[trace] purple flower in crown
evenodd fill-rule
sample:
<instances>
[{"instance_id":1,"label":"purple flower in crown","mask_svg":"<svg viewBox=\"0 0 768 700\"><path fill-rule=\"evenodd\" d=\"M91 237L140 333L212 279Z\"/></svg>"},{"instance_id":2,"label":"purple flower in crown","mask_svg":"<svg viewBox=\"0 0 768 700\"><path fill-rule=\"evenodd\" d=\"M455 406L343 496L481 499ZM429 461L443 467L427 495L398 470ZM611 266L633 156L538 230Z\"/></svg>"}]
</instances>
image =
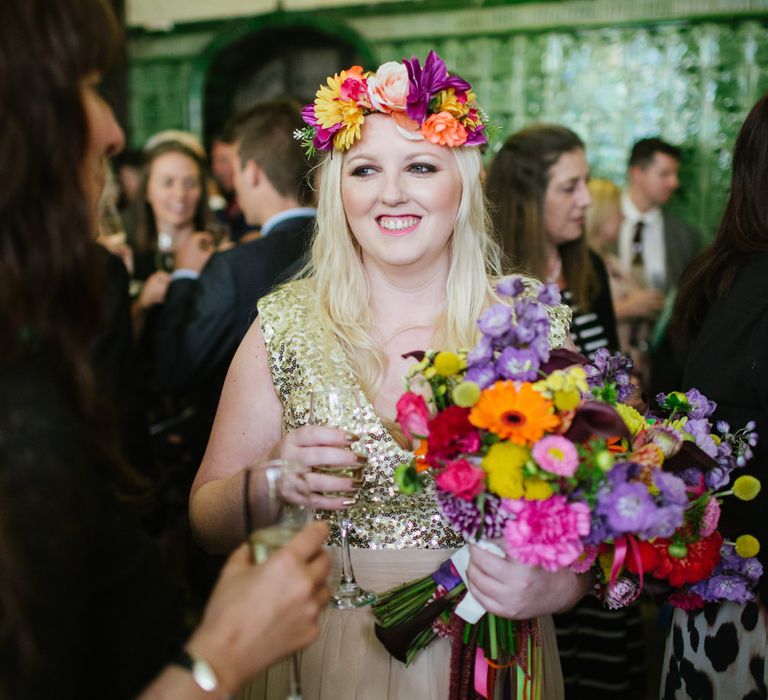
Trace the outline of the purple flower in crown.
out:
<instances>
[{"instance_id":1,"label":"purple flower in crown","mask_svg":"<svg viewBox=\"0 0 768 700\"><path fill-rule=\"evenodd\" d=\"M497 371L503 378L529 382L538 380L538 371L540 364L540 360L537 352L530 348L525 348L507 347L500 354L496 362Z\"/></svg>"},{"instance_id":2,"label":"purple flower in crown","mask_svg":"<svg viewBox=\"0 0 768 700\"><path fill-rule=\"evenodd\" d=\"M709 400L695 388L690 390L685 394L690 405L688 413L689 417L695 419L701 419L709 417L716 410L717 404L713 401Z\"/></svg>"},{"instance_id":3,"label":"purple flower in crown","mask_svg":"<svg viewBox=\"0 0 768 700\"><path fill-rule=\"evenodd\" d=\"M418 59L414 57L403 61L407 69L410 83L406 111L408 116L419 124L423 123L427 116L430 101L435 93L448 88L454 88L457 95L468 92L471 88L470 84L457 76L449 76L445 63L434 51L430 51L422 68Z\"/></svg>"},{"instance_id":4,"label":"purple flower in crown","mask_svg":"<svg viewBox=\"0 0 768 700\"><path fill-rule=\"evenodd\" d=\"M491 306L482 314L477 323L480 330L483 334L492 338L496 338L502 336L509 331L512 325L512 310L508 305L497 303Z\"/></svg>"},{"instance_id":5,"label":"purple flower in crown","mask_svg":"<svg viewBox=\"0 0 768 700\"><path fill-rule=\"evenodd\" d=\"M316 132L313 141L314 147L320 150L330 150L333 146L333 137L343 126L343 122L340 122L327 129L321 126L316 117L315 112L315 103L310 103L305 106L302 111L302 118L306 123L315 128Z\"/></svg>"}]
</instances>

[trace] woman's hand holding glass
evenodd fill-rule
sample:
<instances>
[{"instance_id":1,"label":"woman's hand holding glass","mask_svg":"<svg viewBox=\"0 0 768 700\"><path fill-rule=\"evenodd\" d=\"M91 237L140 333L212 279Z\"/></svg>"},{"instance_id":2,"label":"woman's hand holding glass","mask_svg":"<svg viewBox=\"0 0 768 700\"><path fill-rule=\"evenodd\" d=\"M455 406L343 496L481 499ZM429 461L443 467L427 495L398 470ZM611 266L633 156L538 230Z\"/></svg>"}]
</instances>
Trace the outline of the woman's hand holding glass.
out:
<instances>
[{"instance_id":1,"label":"woman's hand holding glass","mask_svg":"<svg viewBox=\"0 0 768 700\"><path fill-rule=\"evenodd\" d=\"M366 459L355 453L352 449L359 439L357 435L343 429L321 425L306 425L288 433L278 442L268 456L297 462L313 469L306 479L310 494L287 493L285 497L292 502L301 502L309 507L321 510L339 510L347 508L354 503L355 495L361 484L362 470ZM318 465L326 471L318 471ZM348 470L350 475L343 474Z\"/></svg>"}]
</instances>

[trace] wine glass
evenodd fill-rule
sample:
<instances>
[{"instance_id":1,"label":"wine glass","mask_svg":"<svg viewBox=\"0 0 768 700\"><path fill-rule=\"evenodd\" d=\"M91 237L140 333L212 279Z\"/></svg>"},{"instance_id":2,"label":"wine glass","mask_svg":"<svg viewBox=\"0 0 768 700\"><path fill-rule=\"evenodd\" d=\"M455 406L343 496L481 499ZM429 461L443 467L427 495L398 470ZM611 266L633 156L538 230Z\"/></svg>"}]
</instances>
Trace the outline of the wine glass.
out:
<instances>
[{"instance_id":1,"label":"wine glass","mask_svg":"<svg viewBox=\"0 0 768 700\"><path fill-rule=\"evenodd\" d=\"M348 387L331 387L311 391L309 423L338 428L354 434L359 432L361 424L358 391ZM349 532L352 526L349 508L337 511L341 540L341 561L342 567L341 580L335 591L331 595L329 606L341 609L352 609L370 605L376 600L376 595L361 588L355 578L351 560L349 541ZM318 465L313 468L315 472L350 478L359 483L362 479L363 465ZM349 498L351 492L325 492L324 496Z\"/></svg>"},{"instance_id":2,"label":"wine glass","mask_svg":"<svg viewBox=\"0 0 768 700\"><path fill-rule=\"evenodd\" d=\"M245 528L253 560L256 565L263 564L272 553L290 541L312 518L312 510L301 503L292 503L289 499L308 502L311 494L306 481L308 470L300 463L279 459L274 459L245 467L243 487ZM299 658L294 652L289 659L289 686L287 700L304 700L300 685ZM259 522L255 522L254 513L259 513Z\"/></svg>"},{"instance_id":3,"label":"wine glass","mask_svg":"<svg viewBox=\"0 0 768 700\"><path fill-rule=\"evenodd\" d=\"M155 262L157 270L164 270L168 272L173 272L175 263L175 238L174 234L164 231L159 231L157 237L156 257Z\"/></svg>"}]
</instances>

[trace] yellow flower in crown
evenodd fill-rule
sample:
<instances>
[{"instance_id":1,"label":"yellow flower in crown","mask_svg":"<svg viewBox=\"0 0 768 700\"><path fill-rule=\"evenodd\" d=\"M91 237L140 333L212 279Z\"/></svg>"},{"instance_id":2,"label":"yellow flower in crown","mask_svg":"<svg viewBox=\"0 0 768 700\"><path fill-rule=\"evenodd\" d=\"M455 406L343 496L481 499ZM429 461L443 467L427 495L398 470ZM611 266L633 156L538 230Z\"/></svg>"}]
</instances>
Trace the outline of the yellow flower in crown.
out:
<instances>
[{"instance_id":1,"label":"yellow flower in crown","mask_svg":"<svg viewBox=\"0 0 768 700\"><path fill-rule=\"evenodd\" d=\"M436 112L447 112L457 119L466 115L469 111L468 105L470 96L474 97L473 93L469 92L466 100L461 100L457 98L456 91L452 87L439 92L436 96Z\"/></svg>"},{"instance_id":2,"label":"yellow flower in crown","mask_svg":"<svg viewBox=\"0 0 768 700\"><path fill-rule=\"evenodd\" d=\"M522 497L524 492L523 467L529 457L529 451L524 447L508 442L500 442L492 445L481 463L488 476L488 487L490 491L502 498L518 499Z\"/></svg>"},{"instance_id":3,"label":"yellow flower in crown","mask_svg":"<svg viewBox=\"0 0 768 700\"><path fill-rule=\"evenodd\" d=\"M323 129L336 131L333 136L334 147L340 150L346 150L359 138L366 111L372 109L367 94L365 80L366 76L360 66L354 66L327 79L327 85L319 87L314 104L314 116L317 122ZM340 125L340 129L334 130Z\"/></svg>"},{"instance_id":4,"label":"yellow flower in crown","mask_svg":"<svg viewBox=\"0 0 768 700\"><path fill-rule=\"evenodd\" d=\"M504 439L521 445L534 443L547 433L560 425L560 419L554 412L553 404L532 388L529 383L521 383L518 389L514 381L500 381L483 391L478 401L473 407L469 416L469 422L477 427L486 429Z\"/></svg>"}]
</instances>

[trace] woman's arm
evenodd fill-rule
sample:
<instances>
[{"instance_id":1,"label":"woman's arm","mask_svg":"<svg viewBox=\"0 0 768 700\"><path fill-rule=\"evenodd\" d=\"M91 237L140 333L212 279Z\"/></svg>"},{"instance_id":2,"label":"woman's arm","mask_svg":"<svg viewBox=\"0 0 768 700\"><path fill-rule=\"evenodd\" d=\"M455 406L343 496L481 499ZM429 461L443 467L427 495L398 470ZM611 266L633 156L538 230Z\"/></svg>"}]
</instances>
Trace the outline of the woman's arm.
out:
<instances>
[{"instance_id":1,"label":"woman's arm","mask_svg":"<svg viewBox=\"0 0 768 700\"><path fill-rule=\"evenodd\" d=\"M276 394L268 364L267 351L259 322L254 322L235 354L226 378L208 445L201 465L192 486L190 500L190 520L197 540L210 552L226 552L238 545L244 538L243 499L243 467L265 458L280 458L297 461L309 467L320 464L355 466L360 460L349 448L356 437L337 429L318 426L305 426L281 436L282 405ZM354 491L351 479L317 474L312 476L310 487L317 492L325 490ZM314 495L309 505L319 508L340 508L345 506L344 499L330 498Z\"/></svg>"}]
</instances>

